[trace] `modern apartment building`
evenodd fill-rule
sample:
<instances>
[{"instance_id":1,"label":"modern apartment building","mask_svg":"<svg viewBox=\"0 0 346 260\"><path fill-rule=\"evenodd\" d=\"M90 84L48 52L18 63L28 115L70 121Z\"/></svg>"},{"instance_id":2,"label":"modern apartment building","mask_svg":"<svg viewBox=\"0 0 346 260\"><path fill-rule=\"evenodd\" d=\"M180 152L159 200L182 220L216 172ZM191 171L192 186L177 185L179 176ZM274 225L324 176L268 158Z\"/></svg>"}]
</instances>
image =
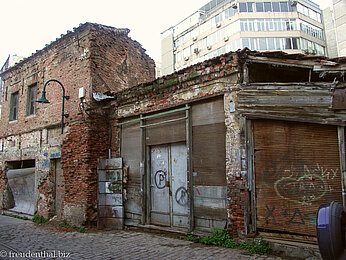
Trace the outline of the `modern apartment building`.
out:
<instances>
[{"instance_id":1,"label":"modern apartment building","mask_svg":"<svg viewBox=\"0 0 346 260\"><path fill-rule=\"evenodd\" d=\"M327 8L323 10L323 15L325 30L325 37L327 45L327 56L331 58L346 56L346 36L345 32L346 28L346 0L333 0L333 4L331 8Z\"/></svg>"},{"instance_id":2,"label":"modern apartment building","mask_svg":"<svg viewBox=\"0 0 346 260\"><path fill-rule=\"evenodd\" d=\"M298 53L324 55L326 46L324 38L324 33L320 6L308 0L287 1L279 0L263 1L259 0L212 0L184 20L162 32L162 74L166 75L180 69L231 51L235 51L246 47L252 50L265 51L281 50L290 53Z\"/></svg>"}]
</instances>

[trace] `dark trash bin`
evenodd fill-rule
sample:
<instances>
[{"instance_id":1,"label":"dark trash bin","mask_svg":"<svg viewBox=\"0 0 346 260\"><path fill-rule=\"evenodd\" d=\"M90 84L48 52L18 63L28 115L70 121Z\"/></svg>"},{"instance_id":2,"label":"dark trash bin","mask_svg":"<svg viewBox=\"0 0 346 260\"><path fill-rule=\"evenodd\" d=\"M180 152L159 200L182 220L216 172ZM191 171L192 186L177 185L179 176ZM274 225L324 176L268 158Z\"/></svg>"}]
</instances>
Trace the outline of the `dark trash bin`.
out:
<instances>
[{"instance_id":1,"label":"dark trash bin","mask_svg":"<svg viewBox=\"0 0 346 260\"><path fill-rule=\"evenodd\" d=\"M319 208L317 215L317 236L319 248L323 260L345 259L344 249L345 247L345 213L342 206L335 202L330 202L332 203L322 204Z\"/></svg>"}]
</instances>

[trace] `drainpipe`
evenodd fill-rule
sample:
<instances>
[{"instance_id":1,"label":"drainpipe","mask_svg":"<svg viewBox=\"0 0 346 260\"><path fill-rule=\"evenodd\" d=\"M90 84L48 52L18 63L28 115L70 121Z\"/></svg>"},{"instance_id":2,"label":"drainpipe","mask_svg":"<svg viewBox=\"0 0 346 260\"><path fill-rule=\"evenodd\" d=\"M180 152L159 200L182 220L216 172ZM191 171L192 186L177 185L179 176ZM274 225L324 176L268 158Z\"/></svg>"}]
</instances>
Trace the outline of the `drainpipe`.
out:
<instances>
[{"instance_id":1,"label":"drainpipe","mask_svg":"<svg viewBox=\"0 0 346 260\"><path fill-rule=\"evenodd\" d=\"M345 131L344 126L338 126L338 136L339 148L340 164L340 168L342 184L342 189L343 207L345 211L346 209L346 189L345 191L346 184L346 162L345 155L346 155L345 148Z\"/></svg>"}]
</instances>

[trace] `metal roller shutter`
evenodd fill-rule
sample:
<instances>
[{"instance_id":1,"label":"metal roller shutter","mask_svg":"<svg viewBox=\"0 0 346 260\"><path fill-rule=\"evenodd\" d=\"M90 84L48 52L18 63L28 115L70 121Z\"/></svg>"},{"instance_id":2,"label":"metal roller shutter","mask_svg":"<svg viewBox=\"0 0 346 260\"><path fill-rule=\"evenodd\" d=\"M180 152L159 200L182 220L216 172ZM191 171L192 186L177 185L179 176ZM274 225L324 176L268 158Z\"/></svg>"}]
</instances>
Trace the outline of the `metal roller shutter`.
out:
<instances>
[{"instance_id":1,"label":"metal roller shutter","mask_svg":"<svg viewBox=\"0 0 346 260\"><path fill-rule=\"evenodd\" d=\"M320 204L333 201L342 203L341 188L341 178L339 158L337 126L270 120L253 120L254 132L255 171L256 191L257 228L268 230L316 236L316 213Z\"/></svg>"}]
</instances>

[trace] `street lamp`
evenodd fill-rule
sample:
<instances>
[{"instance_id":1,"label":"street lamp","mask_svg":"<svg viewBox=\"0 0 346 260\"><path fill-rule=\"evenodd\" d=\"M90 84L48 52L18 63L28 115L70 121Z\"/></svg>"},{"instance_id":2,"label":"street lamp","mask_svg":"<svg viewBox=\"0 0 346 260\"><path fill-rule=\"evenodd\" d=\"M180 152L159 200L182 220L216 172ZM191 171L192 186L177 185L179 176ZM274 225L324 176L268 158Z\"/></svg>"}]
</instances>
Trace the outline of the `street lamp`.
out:
<instances>
[{"instance_id":1,"label":"street lamp","mask_svg":"<svg viewBox=\"0 0 346 260\"><path fill-rule=\"evenodd\" d=\"M61 86L63 91L62 98L62 110L61 127L61 134L63 134L64 121L64 117L68 118L69 114L65 114L64 111L64 102L65 98L67 101L69 98L69 96L65 96L65 90L62 84L62 83L57 80L53 79L51 79L47 81L46 82L44 85L41 97L40 98L36 100L36 102L43 103L51 103L47 100L46 96L46 92L45 90L48 83L52 82L56 82Z\"/></svg>"}]
</instances>

